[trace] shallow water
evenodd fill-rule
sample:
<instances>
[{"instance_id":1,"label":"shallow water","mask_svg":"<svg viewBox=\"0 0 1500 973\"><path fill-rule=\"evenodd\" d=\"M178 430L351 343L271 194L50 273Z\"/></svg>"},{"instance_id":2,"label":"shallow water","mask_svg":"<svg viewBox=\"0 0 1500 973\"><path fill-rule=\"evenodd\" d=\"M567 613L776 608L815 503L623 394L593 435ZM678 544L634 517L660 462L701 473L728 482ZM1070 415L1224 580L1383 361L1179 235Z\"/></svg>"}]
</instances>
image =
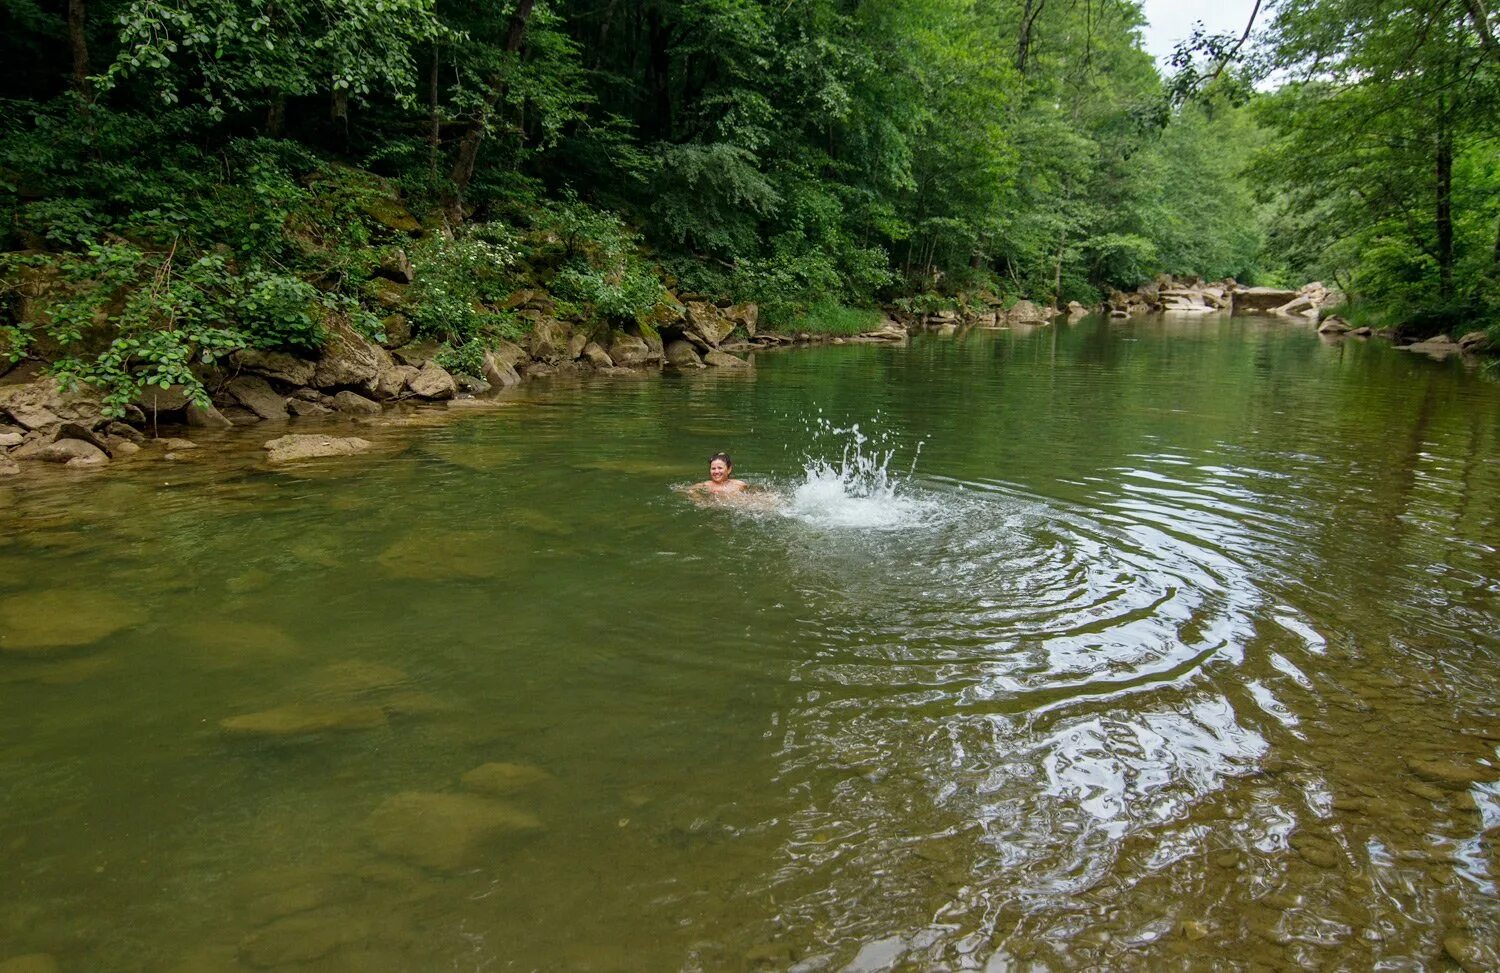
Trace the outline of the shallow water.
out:
<instances>
[{"instance_id":1,"label":"shallow water","mask_svg":"<svg viewBox=\"0 0 1500 973\"><path fill-rule=\"evenodd\" d=\"M698 970L1431 969L1500 966L1500 758L1500 385L1468 368L1269 321L1155 319L761 355L753 373L531 387L503 408L382 433L381 455L271 472L232 451L0 489L0 954L50 953L65 970ZM695 479L717 449L735 453L736 473L775 493L770 509L695 504L669 487Z\"/></svg>"}]
</instances>

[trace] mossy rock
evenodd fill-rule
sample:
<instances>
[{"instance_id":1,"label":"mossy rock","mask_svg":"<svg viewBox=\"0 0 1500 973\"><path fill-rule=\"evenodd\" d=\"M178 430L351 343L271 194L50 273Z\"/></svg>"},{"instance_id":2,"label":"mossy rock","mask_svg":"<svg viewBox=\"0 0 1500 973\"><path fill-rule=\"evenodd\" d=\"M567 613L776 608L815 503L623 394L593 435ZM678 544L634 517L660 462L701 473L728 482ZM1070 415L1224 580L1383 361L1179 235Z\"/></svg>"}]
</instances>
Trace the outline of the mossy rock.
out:
<instances>
[{"instance_id":1,"label":"mossy rock","mask_svg":"<svg viewBox=\"0 0 1500 973\"><path fill-rule=\"evenodd\" d=\"M382 197L367 197L358 204L361 211L376 222L392 231L415 235L421 233L423 228L421 224L409 210L397 199Z\"/></svg>"}]
</instances>

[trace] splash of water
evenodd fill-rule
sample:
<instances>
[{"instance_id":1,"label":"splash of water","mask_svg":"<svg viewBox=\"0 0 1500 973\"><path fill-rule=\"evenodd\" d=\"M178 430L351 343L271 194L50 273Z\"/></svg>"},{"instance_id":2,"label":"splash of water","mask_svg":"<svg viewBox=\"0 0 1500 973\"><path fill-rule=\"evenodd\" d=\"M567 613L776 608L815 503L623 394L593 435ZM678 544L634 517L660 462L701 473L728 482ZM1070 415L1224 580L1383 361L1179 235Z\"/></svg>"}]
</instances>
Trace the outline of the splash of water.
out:
<instances>
[{"instance_id":1,"label":"splash of water","mask_svg":"<svg viewBox=\"0 0 1500 973\"><path fill-rule=\"evenodd\" d=\"M804 458L804 481L793 486L779 513L817 527L898 530L931 522L938 506L904 488L914 472L921 446L920 442L905 476L890 468L898 450L885 439L865 434L857 424L841 428L821 418L815 420L815 439L831 439L841 442L837 460L812 455Z\"/></svg>"}]
</instances>

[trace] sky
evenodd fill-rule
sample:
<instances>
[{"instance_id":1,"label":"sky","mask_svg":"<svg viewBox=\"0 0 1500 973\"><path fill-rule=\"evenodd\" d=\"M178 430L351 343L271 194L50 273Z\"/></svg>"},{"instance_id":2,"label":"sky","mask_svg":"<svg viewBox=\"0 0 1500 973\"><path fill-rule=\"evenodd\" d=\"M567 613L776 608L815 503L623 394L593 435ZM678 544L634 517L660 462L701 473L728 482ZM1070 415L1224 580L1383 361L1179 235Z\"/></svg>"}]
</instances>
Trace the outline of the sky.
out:
<instances>
[{"instance_id":1,"label":"sky","mask_svg":"<svg viewBox=\"0 0 1500 973\"><path fill-rule=\"evenodd\" d=\"M1172 50L1177 42L1191 35L1195 21L1202 21L1211 33L1231 33L1237 36L1243 31L1255 0L1143 0L1143 10L1150 24L1144 30L1145 49L1161 62Z\"/></svg>"}]
</instances>

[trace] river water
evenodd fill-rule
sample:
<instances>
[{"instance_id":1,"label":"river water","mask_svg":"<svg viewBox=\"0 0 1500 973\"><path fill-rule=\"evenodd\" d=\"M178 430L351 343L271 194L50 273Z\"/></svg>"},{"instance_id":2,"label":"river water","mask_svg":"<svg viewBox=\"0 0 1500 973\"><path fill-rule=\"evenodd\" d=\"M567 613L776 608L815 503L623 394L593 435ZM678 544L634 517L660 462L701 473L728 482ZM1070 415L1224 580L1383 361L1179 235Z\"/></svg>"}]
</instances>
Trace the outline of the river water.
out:
<instances>
[{"instance_id":1,"label":"river water","mask_svg":"<svg viewBox=\"0 0 1500 973\"><path fill-rule=\"evenodd\" d=\"M375 455L269 471L247 446L0 486L0 958L46 952L66 971L693 970L1444 969L1500 966L1500 758L1500 385L1473 369L1260 319L1155 319L919 339L908 348L847 346L759 356L752 373L532 385L499 408L374 432ZM766 494L754 506L697 505L671 487L699 478L719 448Z\"/></svg>"}]
</instances>

